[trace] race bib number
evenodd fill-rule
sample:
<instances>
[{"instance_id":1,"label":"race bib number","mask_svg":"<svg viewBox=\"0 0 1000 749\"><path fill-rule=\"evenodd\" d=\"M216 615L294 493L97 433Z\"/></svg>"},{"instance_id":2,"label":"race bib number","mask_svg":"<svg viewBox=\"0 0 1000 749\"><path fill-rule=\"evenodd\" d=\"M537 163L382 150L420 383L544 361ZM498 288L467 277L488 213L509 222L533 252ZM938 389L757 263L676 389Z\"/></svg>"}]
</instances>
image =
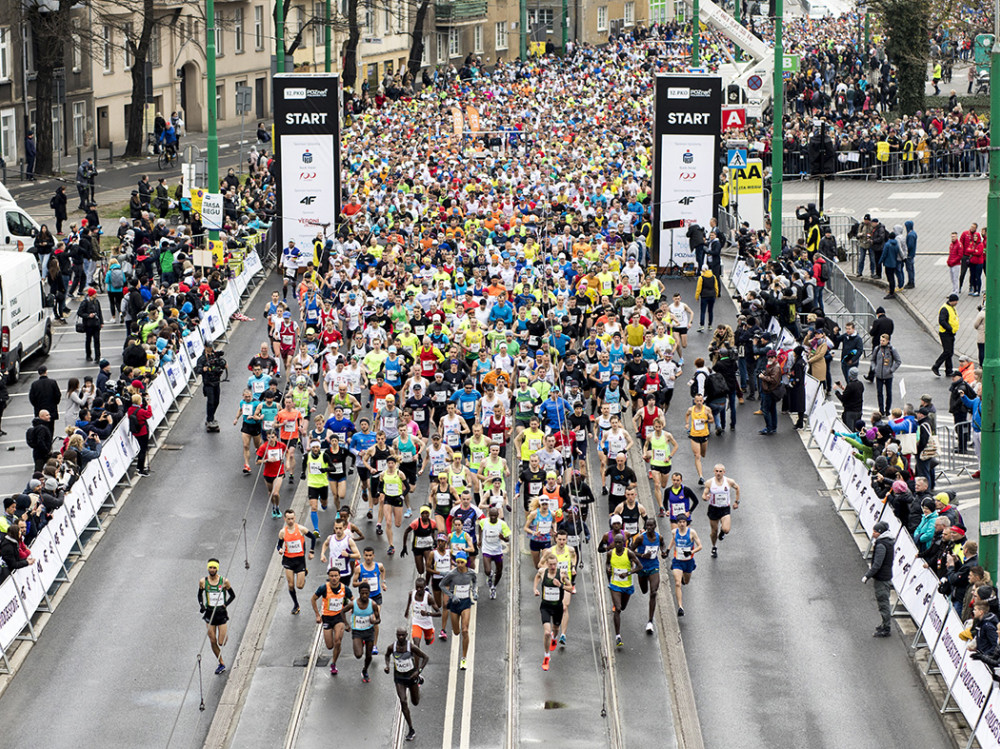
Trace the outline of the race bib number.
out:
<instances>
[{"instance_id":1,"label":"race bib number","mask_svg":"<svg viewBox=\"0 0 1000 749\"><path fill-rule=\"evenodd\" d=\"M543 600L547 602L554 602L559 600L560 592L558 588L554 586L547 586L543 588Z\"/></svg>"}]
</instances>

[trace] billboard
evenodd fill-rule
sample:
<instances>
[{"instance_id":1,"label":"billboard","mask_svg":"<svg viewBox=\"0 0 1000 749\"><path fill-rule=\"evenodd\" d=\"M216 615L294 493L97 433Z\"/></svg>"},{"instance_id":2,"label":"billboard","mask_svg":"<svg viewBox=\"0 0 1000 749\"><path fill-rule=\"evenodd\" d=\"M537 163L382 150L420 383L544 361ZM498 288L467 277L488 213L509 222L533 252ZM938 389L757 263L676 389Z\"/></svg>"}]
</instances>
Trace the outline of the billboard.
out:
<instances>
[{"instance_id":1,"label":"billboard","mask_svg":"<svg viewBox=\"0 0 1000 749\"><path fill-rule=\"evenodd\" d=\"M279 245L284 248L291 239L311 256L313 241L319 232L330 238L335 232L340 206L340 163L339 76L335 74L277 74L273 79L275 130L275 148L279 165L277 210L279 218Z\"/></svg>"},{"instance_id":2,"label":"billboard","mask_svg":"<svg viewBox=\"0 0 1000 749\"><path fill-rule=\"evenodd\" d=\"M697 223L707 229L710 219L716 215L719 201L720 141L722 126L722 82L720 77L695 74L663 74L656 76L654 107L654 142L653 257L655 264L662 268L692 260L695 252L687 247L685 234L687 225Z\"/></svg>"}]
</instances>

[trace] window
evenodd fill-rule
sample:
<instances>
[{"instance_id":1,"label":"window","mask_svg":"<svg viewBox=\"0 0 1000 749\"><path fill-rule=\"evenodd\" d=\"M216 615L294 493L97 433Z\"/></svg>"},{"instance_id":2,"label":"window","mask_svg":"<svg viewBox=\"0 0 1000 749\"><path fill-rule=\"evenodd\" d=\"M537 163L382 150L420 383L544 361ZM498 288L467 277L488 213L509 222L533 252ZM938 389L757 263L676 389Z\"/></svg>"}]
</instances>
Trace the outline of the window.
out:
<instances>
[{"instance_id":1,"label":"window","mask_svg":"<svg viewBox=\"0 0 1000 749\"><path fill-rule=\"evenodd\" d=\"M528 15L529 17L529 29L533 32L539 31L542 26L546 31L551 32L554 26L554 10L550 8L541 8L539 9L529 9Z\"/></svg>"},{"instance_id":2,"label":"window","mask_svg":"<svg viewBox=\"0 0 1000 749\"><path fill-rule=\"evenodd\" d=\"M224 22L222 10L216 10L214 16L214 39L216 54L217 57L221 57L224 53L223 40L223 28Z\"/></svg>"},{"instance_id":3,"label":"window","mask_svg":"<svg viewBox=\"0 0 1000 749\"><path fill-rule=\"evenodd\" d=\"M29 23L22 23L22 43L25 51L24 55L26 59L25 66L29 74L35 74L35 62L34 58L35 52L35 46L33 42L33 33Z\"/></svg>"},{"instance_id":4,"label":"window","mask_svg":"<svg viewBox=\"0 0 1000 749\"><path fill-rule=\"evenodd\" d=\"M436 61L440 63L448 61L446 53L447 49L447 43L448 35L443 33L436 33L437 47Z\"/></svg>"},{"instance_id":5,"label":"window","mask_svg":"<svg viewBox=\"0 0 1000 749\"><path fill-rule=\"evenodd\" d=\"M148 56L150 61L154 67L159 67L162 63L161 55L162 45L161 32L162 34L161 26L157 24L153 26L150 38L150 43Z\"/></svg>"},{"instance_id":6,"label":"window","mask_svg":"<svg viewBox=\"0 0 1000 749\"><path fill-rule=\"evenodd\" d=\"M0 155L7 164L13 164L16 160L16 113L14 109L5 109L0 112Z\"/></svg>"},{"instance_id":7,"label":"window","mask_svg":"<svg viewBox=\"0 0 1000 749\"><path fill-rule=\"evenodd\" d=\"M0 28L0 80L9 80L11 73L11 54L10 39L11 31L9 27Z\"/></svg>"},{"instance_id":8,"label":"window","mask_svg":"<svg viewBox=\"0 0 1000 749\"><path fill-rule=\"evenodd\" d=\"M506 50L508 47L508 35L507 22L503 21L495 23L495 50Z\"/></svg>"},{"instance_id":9,"label":"window","mask_svg":"<svg viewBox=\"0 0 1000 749\"><path fill-rule=\"evenodd\" d=\"M364 25L365 33L372 37L376 32L376 15L370 0L366 0L364 8Z\"/></svg>"},{"instance_id":10,"label":"window","mask_svg":"<svg viewBox=\"0 0 1000 749\"><path fill-rule=\"evenodd\" d=\"M608 10L607 6L600 6L597 10L597 31L608 31Z\"/></svg>"},{"instance_id":11,"label":"window","mask_svg":"<svg viewBox=\"0 0 1000 749\"><path fill-rule=\"evenodd\" d=\"M408 24L407 23L406 11L404 9L403 0L395 0L394 4L396 21L396 33L406 33Z\"/></svg>"},{"instance_id":12,"label":"window","mask_svg":"<svg viewBox=\"0 0 1000 749\"><path fill-rule=\"evenodd\" d=\"M635 21L635 4L634 0L627 0L624 4L624 12L623 21L625 26L628 27L633 26Z\"/></svg>"},{"instance_id":13,"label":"window","mask_svg":"<svg viewBox=\"0 0 1000 749\"><path fill-rule=\"evenodd\" d=\"M421 67L427 66L431 64L430 59L430 47L428 39L426 35L424 35L422 41L423 41L421 53L421 59L420 61Z\"/></svg>"},{"instance_id":14,"label":"window","mask_svg":"<svg viewBox=\"0 0 1000 749\"><path fill-rule=\"evenodd\" d=\"M449 57L457 57L461 55L460 44L460 37L458 29L454 27L450 27L448 34L448 49Z\"/></svg>"},{"instance_id":15,"label":"window","mask_svg":"<svg viewBox=\"0 0 1000 749\"><path fill-rule=\"evenodd\" d=\"M103 25L101 30L102 48L102 53L103 73L109 73L113 72L113 40L111 27L107 25Z\"/></svg>"},{"instance_id":16,"label":"window","mask_svg":"<svg viewBox=\"0 0 1000 749\"><path fill-rule=\"evenodd\" d=\"M234 50L236 54L241 54L245 51L244 46L244 11L242 7L234 9L234 27L235 35Z\"/></svg>"},{"instance_id":17,"label":"window","mask_svg":"<svg viewBox=\"0 0 1000 749\"><path fill-rule=\"evenodd\" d=\"M264 45L263 16L263 6L259 5L254 6L254 38L255 50L259 51L263 49Z\"/></svg>"},{"instance_id":18,"label":"window","mask_svg":"<svg viewBox=\"0 0 1000 749\"><path fill-rule=\"evenodd\" d=\"M473 46L475 54L483 54L483 28L481 24L474 26L473 37L474 41Z\"/></svg>"},{"instance_id":19,"label":"window","mask_svg":"<svg viewBox=\"0 0 1000 749\"><path fill-rule=\"evenodd\" d=\"M133 36L133 24L130 22L126 22L124 29L124 37L123 41L124 49L124 70L130 70L133 63L133 54L132 50Z\"/></svg>"},{"instance_id":20,"label":"window","mask_svg":"<svg viewBox=\"0 0 1000 749\"><path fill-rule=\"evenodd\" d=\"M85 146L86 120L86 101L78 101L73 103L72 108L74 145L81 147Z\"/></svg>"},{"instance_id":21,"label":"window","mask_svg":"<svg viewBox=\"0 0 1000 749\"><path fill-rule=\"evenodd\" d=\"M53 152L64 152L63 142L64 138L63 128L62 105L58 104L51 105L52 135L52 144Z\"/></svg>"},{"instance_id":22,"label":"window","mask_svg":"<svg viewBox=\"0 0 1000 749\"><path fill-rule=\"evenodd\" d=\"M305 16L305 9L302 5L295 8L296 14L296 34L302 34L304 30L306 21Z\"/></svg>"},{"instance_id":23,"label":"window","mask_svg":"<svg viewBox=\"0 0 1000 749\"><path fill-rule=\"evenodd\" d=\"M33 235L34 227L30 220L21 212L15 210L11 210L6 212L6 220L8 231L12 234L25 237Z\"/></svg>"},{"instance_id":24,"label":"window","mask_svg":"<svg viewBox=\"0 0 1000 749\"><path fill-rule=\"evenodd\" d=\"M71 40L72 54L72 68L73 72L79 72L82 68L82 40L79 31L79 23L78 19L73 19L72 24ZM5 30L0 30L0 35L4 35ZM5 78L5 75L0 74L0 78Z\"/></svg>"},{"instance_id":25,"label":"window","mask_svg":"<svg viewBox=\"0 0 1000 749\"><path fill-rule=\"evenodd\" d=\"M325 3L321 2L313 2L313 15L314 19L313 28L313 46L318 47L323 46L325 41L324 34L324 30L326 26L325 7Z\"/></svg>"},{"instance_id":26,"label":"window","mask_svg":"<svg viewBox=\"0 0 1000 749\"><path fill-rule=\"evenodd\" d=\"M392 33L393 27L392 20L393 12L391 6L387 3L384 7L384 13L383 26L386 34Z\"/></svg>"},{"instance_id":27,"label":"window","mask_svg":"<svg viewBox=\"0 0 1000 749\"><path fill-rule=\"evenodd\" d=\"M224 83L216 85L216 116L217 120L224 120L225 118L224 110L225 96L225 85Z\"/></svg>"}]
</instances>

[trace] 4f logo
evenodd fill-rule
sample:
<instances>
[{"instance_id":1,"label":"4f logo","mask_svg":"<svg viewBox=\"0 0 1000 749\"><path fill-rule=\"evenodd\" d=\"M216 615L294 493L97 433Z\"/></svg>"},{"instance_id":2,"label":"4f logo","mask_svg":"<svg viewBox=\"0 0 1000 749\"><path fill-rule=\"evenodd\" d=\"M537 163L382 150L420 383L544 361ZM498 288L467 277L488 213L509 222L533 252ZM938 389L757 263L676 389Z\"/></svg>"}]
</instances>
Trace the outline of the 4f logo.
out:
<instances>
[{"instance_id":1,"label":"4f logo","mask_svg":"<svg viewBox=\"0 0 1000 749\"><path fill-rule=\"evenodd\" d=\"M692 204L695 200L694 196L687 196L677 201L682 205L686 206Z\"/></svg>"},{"instance_id":2,"label":"4f logo","mask_svg":"<svg viewBox=\"0 0 1000 749\"><path fill-rule=\"evenodd\" d=\"M305 196L299 203L307 205L312 205L317 198L317 196Z\"/></svg>"}]
</instances>

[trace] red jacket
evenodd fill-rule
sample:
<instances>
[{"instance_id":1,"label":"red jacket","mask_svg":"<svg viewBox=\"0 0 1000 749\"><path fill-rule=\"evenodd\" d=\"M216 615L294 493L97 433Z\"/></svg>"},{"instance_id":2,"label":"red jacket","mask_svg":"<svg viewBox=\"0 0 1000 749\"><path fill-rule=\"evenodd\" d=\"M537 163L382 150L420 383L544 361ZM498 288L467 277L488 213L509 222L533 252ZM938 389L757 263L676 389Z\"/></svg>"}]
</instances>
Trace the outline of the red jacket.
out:
<instances>
[{"instance_id":1,"label":"red jacket","mask_svg":"<svg viewBox=\"0 0 1000 749\"><path fill-rule=\"evenodd\" d=\"M818 253L815 257L812 270L812 275L816 282L818 287L823 288L826 282L822 280L822 267L828 261Z\"/></svg>"},{"instance_id":2,"label":"red jacket","mask_svg":"<svg viewBox=\"0 0 1000 749\"><path fill-rule=\"evenodd\" d=\"M133 405L126 411L130 415L134 414L139 422L139 430L132 433L135 436L143 436L149 434L147 421L153 416L151 409L143 409L142 407Z\"/></svg>"},{"instance_id":3,"label":"red jacket","mask_svg":"<svg viewBox=\"0 0 1000 749\"><path fill-rule=\"evenodd\" d=\"M949 245L949 252L947 260L947 267L953 267L958 266L961 262L964 252L964 248L960 240L956 240Z\"/></svg>"},{"instance_id":4,"label":"red jacket","mask_svg":"<svg viewBox=\"0 0 1000 749\"><path fill-rule=\"evenodd\" d=\"M968 248L967 254L969 259L969 263L973 265L983 265L985 262L985 247L982 241L977 241Z\"/></svg>"}]
</instances>

